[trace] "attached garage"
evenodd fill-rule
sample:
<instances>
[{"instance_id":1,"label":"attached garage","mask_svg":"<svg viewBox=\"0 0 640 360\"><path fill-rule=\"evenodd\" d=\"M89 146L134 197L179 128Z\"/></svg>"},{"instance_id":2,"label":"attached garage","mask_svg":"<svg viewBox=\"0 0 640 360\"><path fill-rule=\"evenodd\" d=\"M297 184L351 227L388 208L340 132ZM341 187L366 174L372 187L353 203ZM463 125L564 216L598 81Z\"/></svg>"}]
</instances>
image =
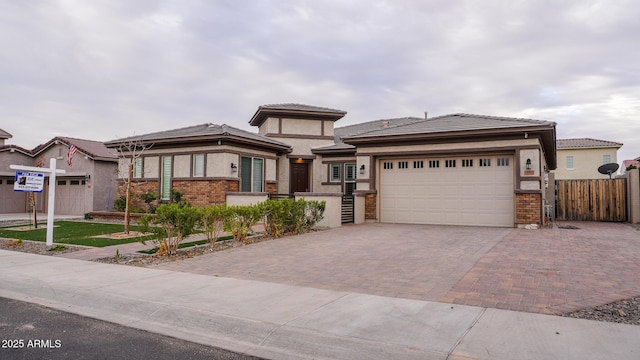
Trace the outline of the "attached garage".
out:
<instances>
[{"instance_id":1,"label":"attached garage","mask_svg":"<svg viewBox=\"0 0 640 360\"><path fill-rule=\"evenodd\" d=\"M86 184L85 180L64 178L57 180L57 183L55 197L55 214L76 215L82 215L85 211L85 198Z\"/></svg>"},{"instance_id":2,"label":"attached garage","mask_svg":"<svg viewBox=\"0 0 640 360\"><path fill-rule=\"evenodd\" d=\"M457 225L514 227L514 163L512 155L494 156L423 157L417 158L379 159L380 179L379 197L380 201L380 218L381 222L400 223Z\"/></svg>"}]
</instances>

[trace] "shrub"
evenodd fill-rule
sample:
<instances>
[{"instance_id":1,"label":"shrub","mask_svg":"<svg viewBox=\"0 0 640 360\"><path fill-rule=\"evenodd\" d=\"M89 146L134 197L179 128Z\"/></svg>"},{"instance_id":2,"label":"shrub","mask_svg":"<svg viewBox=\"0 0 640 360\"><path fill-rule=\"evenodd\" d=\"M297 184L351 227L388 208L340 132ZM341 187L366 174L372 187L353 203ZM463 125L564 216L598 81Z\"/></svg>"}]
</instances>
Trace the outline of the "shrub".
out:
<instances>
[{"instance_id":1,"label":"shrub","mask_svg":"<svg viewBox=\"0 0 640 360\"><path fill-rule=\"evenodd\" d=\"M145 202L147 206L147 212L152 214L155 213L157 206L158 194L152 191L147 191L146 193L138 194L138 198Z\"/></svg>"},{"instance_id":2,"label":"shrub","mask_svg":"<svg viewBox=\"0 0 640 360\"><path fill-rule=\"evenodd\" d=\"M235 241L246 243L248 235L251 231L252 227L258 223L262 217L263 208L259 205L250 205L246 206L231 206L227 207L227 212L225 220L225 229L231 232Z\"/></svg>"},{"instance_id":3,"label":"shrub","mask_svg":"<svg viewBox=\"0 0 640 360\"><path fill-rule=\"evenodd\" d=\"M119 197L114 200L113 209L119 212L124 212L126 208L126 195L125 197L124 195Z\"/></svg>"},{"instance_id":4,"label":"shrub","mask_svg":"<svg viewBox=\"0 0 640 360\"><path fill-rule=\"evenodd\" d=\"M291 211L293 200L291 199L275 200L269 199L259 204L262 208L264 228L266 234L271 237L280 237L289 231L288 226L289 220L291 216Z\"/></svg>"},{"instance_id":5,"label":"shrub","mask_svg":"<svg viewBox=\"0 0 640 360\"><path fill-rule=\"evenodd\" d=\"M142 217L139 222L145 232L150 232L154 234L155 238L153 241L159 249L165 250L167 255L175 255L180 244L184 239L195 231L196 225L200 219L200 212L197 208L187 204L181 204L172 203L160 205L156 210L155 216L147 215Z\"/></svg>"},{"instance_id":6,"label":"shrub","mask_svg":"<svg viewBox=\"0 0 640 360\"><path fill-rule=\"evenodd\" d=\"M225 218L227 214L227 209L225 205L213 205L211 206L206 206L200 210L201 215L200 218L200 227L203 229L207 236L207 239L210 245L213 245L217 240L224 228Z\"/></svg>"},{"instance_id":7,"label":"shrub","mask_svg":"<svg viewBox=\"0 0 640 360\"><path fill-rule=\"evenodd\" d=\"M263 210L265 232L272 237L278 237L288 233L294 233L298 234L307 232L321 220L326 206L326 202L312 201L307 201L303 199L294 200L292 199L272 200L270 199L260 204Z\"/></svg>"}]
</instances>

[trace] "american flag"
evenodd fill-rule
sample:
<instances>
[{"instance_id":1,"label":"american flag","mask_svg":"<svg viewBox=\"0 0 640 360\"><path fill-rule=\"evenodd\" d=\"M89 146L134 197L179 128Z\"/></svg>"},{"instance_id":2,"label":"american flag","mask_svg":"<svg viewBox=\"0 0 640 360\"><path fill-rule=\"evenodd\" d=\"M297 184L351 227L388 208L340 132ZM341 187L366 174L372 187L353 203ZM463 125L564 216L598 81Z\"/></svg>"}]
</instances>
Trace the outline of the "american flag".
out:
<instances>
[{"instance_id":1,"label":"american flag","mask_svg":"<svg viewBox=\"0 0 640 360\"><path fill-rule=\"evenodd\" d=\"M67 155L67 162L70 167L72 166L73 155L77 152L78 149L77 148L75 145L71 145L69 148Z\"/></svg>"}]
</instances>

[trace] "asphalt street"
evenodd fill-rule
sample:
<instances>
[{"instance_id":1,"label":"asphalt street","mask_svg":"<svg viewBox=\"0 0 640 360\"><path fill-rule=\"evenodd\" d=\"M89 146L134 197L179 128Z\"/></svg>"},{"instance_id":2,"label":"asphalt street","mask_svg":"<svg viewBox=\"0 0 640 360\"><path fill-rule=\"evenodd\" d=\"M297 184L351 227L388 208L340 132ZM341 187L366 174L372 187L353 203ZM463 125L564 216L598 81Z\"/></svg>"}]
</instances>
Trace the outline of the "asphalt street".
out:
<instances>
[{"instance_id":1,"label":"asphalt street","mask_svg":"<svg viewBox=\"0 0 640 360\"><path fill-rule=\"evenodd\" d=\"M259 359L258 358L148 332L60 311L35 304L0 297L0 359L6 360L21 359L169 359L217 359L236 360Z\"/></svg>"}]
</instances>

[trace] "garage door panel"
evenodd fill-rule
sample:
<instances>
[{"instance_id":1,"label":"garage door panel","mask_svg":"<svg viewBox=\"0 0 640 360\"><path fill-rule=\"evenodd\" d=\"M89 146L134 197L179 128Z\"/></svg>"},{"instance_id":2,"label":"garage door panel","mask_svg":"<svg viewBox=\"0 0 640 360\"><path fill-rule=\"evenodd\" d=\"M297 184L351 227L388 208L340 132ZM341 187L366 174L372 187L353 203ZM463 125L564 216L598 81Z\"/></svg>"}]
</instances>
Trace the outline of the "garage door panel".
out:
<instances>
[{"instance_id":1,"label":"garage door panel","mask_svg":"<svg viewBox=\"0 0 640 360\"><path fill-rule=\"evenodd\" d=\"M479 158L473 158L475 167L462 167L462 158L434 158L440 161L440 168L428 168L428 158L423 159L426 168L418 169L397 169L397 161L409 161L409 166L413 165L413 160L383 160L395 162L394 169L381 169L380 180L381 220L387 222L462 225L513 226L514 218L513 167L497 167L496 157L490 159L493 166L479 167ZM456 159L456 167L444 167L447 159ZM513 163L510 157L509 164ZM468 159L473 157L463 157Z\"/></svg>"}]
</instances>

